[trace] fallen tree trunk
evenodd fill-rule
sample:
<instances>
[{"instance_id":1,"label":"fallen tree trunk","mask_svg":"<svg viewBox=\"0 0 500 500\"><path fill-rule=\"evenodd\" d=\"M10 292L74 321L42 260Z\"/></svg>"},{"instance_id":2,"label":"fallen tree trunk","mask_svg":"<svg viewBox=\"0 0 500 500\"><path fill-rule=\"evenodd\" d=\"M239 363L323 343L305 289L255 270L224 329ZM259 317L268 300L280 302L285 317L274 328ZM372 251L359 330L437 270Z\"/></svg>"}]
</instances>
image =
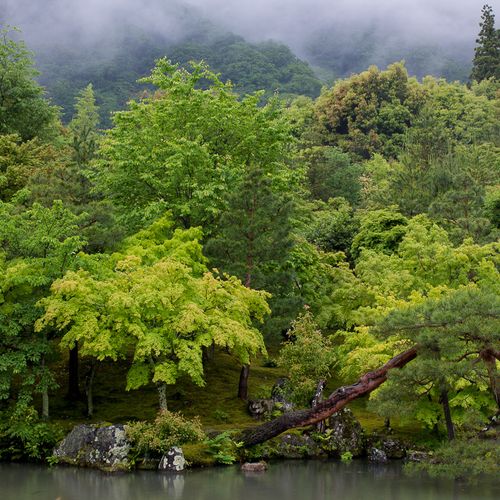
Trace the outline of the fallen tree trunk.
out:
<instances>
[{"instance_id":1,"label":"fallen tree trunk","mask_svg":"<svg viewBox=\"0 0 500 500\"><path fill-rule=\"evenodd\" d=\"M386 381L389 370L396 368L401 368L417 356L417 348L413 347L389 360L386 364L374 371L366 373L354 384L338 388L324 401L311 408L287 413L269 422L243 431L237 439L242 442L244 446L252 446L266 441L289 429L312 425L324 420L344 407L351 401L372 391Z\"/></svg>"}]
</instances>

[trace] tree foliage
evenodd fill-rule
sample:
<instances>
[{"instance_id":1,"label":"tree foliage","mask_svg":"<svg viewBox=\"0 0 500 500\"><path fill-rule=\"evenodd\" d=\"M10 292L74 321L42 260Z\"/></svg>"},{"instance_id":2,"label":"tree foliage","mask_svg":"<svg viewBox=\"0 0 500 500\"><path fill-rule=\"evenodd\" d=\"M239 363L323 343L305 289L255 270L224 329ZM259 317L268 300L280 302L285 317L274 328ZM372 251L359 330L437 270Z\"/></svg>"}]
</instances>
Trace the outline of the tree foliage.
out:
<instances>
[{"instance_id":1,"label":"tree foliage","mask_svg":"<svg viewBox=\"0 0 500 500\"><path fill-rule=\"evenodd\" d=\"M383 153L390 157L396 156L402 145L405 133L412 124L415 116L425 102L425 92L415 79L410 78L403 64L399 63L388 66L388 70L382 71L373 66L367 71L338 82L318 98L315 108L316 118L326 144L337 146L359 159L367 159L374 153Z\"/></svg>"},{"instance_id":2,"label":"tree foliage","mask_svg":"<svg viewBox=\"0 0 500 500\"><path fill-rule=\"evenodd\" d=\"M0 399L14 398L17 402L25 405L30 402L34 391L39 393L54 385L54 379L44 360L50 353L47 335L40 335L34 332L34 324L42 312L37 303L39 299L47 295L52 282L63 275L71 266L77 253L84 243L78 232L78 218L57 202L49 209L35 203L30 209L19 211L15 205L0 204L0 216L3 223L0 227L0 335L1 340L0 355Z\"/></svg>"},{"instance_id":3,"label":"tree foliage","mask_svg":"<svg viewBox=\"0 0 500 500\"><path fill-rule=\"evenodd\" d=\"M29 140L35 137L46 138L52 134L57 114L56 108L50 105L44 97L44 89L34 80L38 73L33 67L32 54L27 49L24 43L13 40L14 32L8 28L3 28L0 32L0 66L2 77L0 81L0 134L17 134L24 140Z\"/></svg>"},{"instance_id":4,"label":"tree foliage","mask_svg":"<svg viewBox=\"0 0 500 500\"><path fill-rule=\"evenodd\" d=\"M320 381L330 378L336 362L334 348L330 340L321 333L316 324L310 311L306 309L293 323L287 334L289 340L285 343L280 352L279 365L287 370L294 401L298 404L308 406Z\"/></svg>"},{"instance_id":5,"label":"tree foliage","mask_svg":"<svg viewBox=\"0 0 500 500\"><path fill-rule=\"evenodd\" d=\"M133 354L127 377L127 389L135 389L153 381L159 385L161 408L165 407L163 387L167 384L175 384L179 377L186 375L199 385L204 385L202 351L213 344L229 349L244 363L248 363L251 355L265 350L261 335L251 322L261 321L269 311L266 301L267 294L247 289L235 278L228 276L219 278L208 272L200 243L201 231L194 229L172 231L172 222L164 217L125 242L122 252L107 256L85 256L82 267L52 284L52 295L40 302L46 312L37 323L38 331L51 326L63 332L61 343L70 347L78 341L81 353L101 360L109 358L114 360L126 356L130 349Z\"/></svg>"},{"instance_id":6,"label":"tree foliage","mask_svg":"<svg viewBox=\"0 0 500 500\"><path fill-rule=\"evenodd\" d=\"M475 53L473 61L473 66L470 79L479 82L489 78L494 78L500 81L500 31L495 28L495 17L491 6L485 4L482 9L482 13L480 26L481 28L476 43Z\"/></svg>"},{"instance_id":7,"label":"tree foliage","mask_svg":"<svg viewBox=\"0 0 500 500\"><path fill-rule=\"evenodd\" d=\"M184 227L200 225L210 228L224 209L227 195L231 185L238 182L249 165L268 165L272 168L280 162L286 149L287 127L279 115L275 103L264 107L258 107L259 95L248 96L239 102L229 83L224 83L204 64L192 64L191 71L180 69L165 60L160 60L150 76L145 81L159 87L157 92L139 102L130 102L130 110L118 113L114 116L115 126L107 134L101 150L97 180L103 190L126 215L126 219L134 227L168 207L172 212L175 221ZM208 89L199 88L201 81L209 82Z\"/></svg>"}]
</instances>

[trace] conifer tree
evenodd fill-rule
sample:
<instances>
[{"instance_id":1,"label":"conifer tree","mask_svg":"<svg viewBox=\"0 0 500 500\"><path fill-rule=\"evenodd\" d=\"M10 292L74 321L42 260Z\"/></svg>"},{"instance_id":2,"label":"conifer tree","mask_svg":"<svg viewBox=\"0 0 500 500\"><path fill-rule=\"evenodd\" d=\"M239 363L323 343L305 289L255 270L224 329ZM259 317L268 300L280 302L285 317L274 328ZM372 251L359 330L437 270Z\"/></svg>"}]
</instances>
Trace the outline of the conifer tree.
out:
<instances>
[{"instance_id":1,"label":"conifer tree","mask_svg":"<svg viewBox=\"0 0 500 500\"><path fill-rule=\"evenodd\" d=\"M492 7L488 5L484 5L482 11L482 21L480 25L481 28L476 43L475 54L473 62L473 66L470 79L479 82L488 78L500 79L500 34L499 30L495 29L495 19Z\"/></svg>"},{"instance_id":2,"label":"conifer tree","mask_svg":"<svg viewBox=\"0 0 500 500\"><path fill-rule=\"evenodd\" d=\"M73 142L72 146L74 160L80 168L88 167L89 162L94 156L96 151L97 145L99 118L99 110L96 104L92 84L90 84L80 92L76 98L75 109L75 115L69 125L69 129L71 133Z\"/></svg>"}]
</instances>

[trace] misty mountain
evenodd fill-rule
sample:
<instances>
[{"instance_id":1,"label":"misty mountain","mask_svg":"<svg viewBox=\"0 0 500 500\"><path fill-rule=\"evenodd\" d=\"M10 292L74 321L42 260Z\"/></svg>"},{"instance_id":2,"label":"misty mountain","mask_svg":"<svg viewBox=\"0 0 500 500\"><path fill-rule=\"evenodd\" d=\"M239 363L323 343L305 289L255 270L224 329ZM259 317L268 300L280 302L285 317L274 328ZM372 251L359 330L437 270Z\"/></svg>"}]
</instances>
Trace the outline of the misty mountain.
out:
<instances>
[{"instance_id":1,"label":"misty mountain","mask_svg":"<svg viewBox=\"0 0 500 500\"><path fill-rule=\"evenodd\" d=\"M236 92L245 93L264 88L269 95L277 91L282 95L302 94L314 97L319 94L322 80L328 82L365 69L373 64L383 67L392 62L404 59L410 73L420 77L428 74L462 80L467 80L483 0L399 1L381 0L375 4L362 0L291 0L249 1L215 0L143 0L139 3L125 0L45 0L41 3L27 0L2 0L0 23L19 26L28 45L35 53L37 64L42 73L40 79L54 101L64 109L66 120L70 116L75 93L92 81L106 125L110 111L121 108L129 98L137 95L145 87L136 83L137 79L148 74L157 58L165 56L178 63L203 59L225 78L234 82Z\"/></svg>"},{"instance_id":2,"label":"misty mountain","mask_svg":"<svg viewBox=\"0 0 500 500\"><path fill-rule=\"evenodd\" d=\"M34 51L37 65L41 72L40 81L47 89L49 95L63 110L63 119L70 119L76 93L90 82L93 84L105 126L109 125L109 112L124 107L126 101L142 92L146 86L137 83L138 79L149 74L155 60L164 56L183 65L191 60L204 60L226 80L232 80L236 92L244 94L264 89L268 95L278 92L282 95L307 95L315 98L319 93L322 84L307 63L299 59L283 44L272 42L249 43L242 37L225 31L199 14L197 10L175 2L167 3L156 0L145 1L139 16L132 10L125 9L126 4L116 5L116 9L100 11L99 30L90 18L84 19L80 16L65 17L63 4L58 0L49 0L46 5L48 9L43 12L26 5L26 10L20 9L16 2L11 2L3 23L18 24L23 30L23 37ZM155 22L147 23L153 11L153 6L157 6ZM102 19L108 19L108 29Z\"/></svg>"}]
</instances>

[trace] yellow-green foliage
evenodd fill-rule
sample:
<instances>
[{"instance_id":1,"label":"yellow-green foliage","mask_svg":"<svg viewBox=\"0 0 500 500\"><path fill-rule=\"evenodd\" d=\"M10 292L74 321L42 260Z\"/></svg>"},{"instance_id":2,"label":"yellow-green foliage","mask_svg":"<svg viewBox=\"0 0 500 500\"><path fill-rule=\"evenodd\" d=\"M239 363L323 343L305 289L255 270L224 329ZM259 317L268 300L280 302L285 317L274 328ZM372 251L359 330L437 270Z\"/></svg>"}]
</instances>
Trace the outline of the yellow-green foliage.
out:
<instances>
[{"instance_id":1,"label":"yellow-green foliage","mask_svg":"<svg viewBox=\"0 0 500 500\"><path fill-rule=\"evenodd\" d=\"M286 342L280 353L279 366L286 369L290 380L290 385L293 392L293 397L298 404L306 405L313 396L319 380L329 378L336 361L335 351L329 339L324 336L318 328L310 312L306 310L293 324L288 334L291 341Z\"/></svg>"},{"instance_id":2,"label":"yellow-green foliage","mask_svg":"<svg viewBox=\"0 0 500 500\"><path fill-rule=\"evenodd\" d=\"M253 320L261 321L269 311L266 301L268 293L254 291L242 285L240 281L230 276L216 277L207 270L198 239L202 236L198 229L172 231L172 225L166 217L125 242L122 252L109 256L81 256L82 268L53 283L51 296L41 301L46 313L37 323L38 331L50 326L64 332L60 345L71 347L78 341L81 354L102 360L108 358L115 360L133 351L133 360L127 378L127 388L135 389L152 381L157 383L174 384L181 375L187 375L198 385L204 385L203 373L202 350L212 345L227 348L243 363L249 363L251 355L266 351L261 334L253 325Z\"/></svg>"},{"instance_id":3,"label":"yellow-green foliage","mask_svg":"<svg viewBox=\"0 0 500 500\"><path fill-rule=\"evenodd\" d=\"M140 453L152 452L164 453L174 446L180 446L186 443L193 443L201 441L205 438L199 419L195 418L190 421L180 414L164 410L159 412L157 416L153 422L140 421L127 423L126 432L128 437L132 442L136 450Z\"/></svg>"},{"instance_id":4,"label":"yellow-green foliage","mask_svg":"<svg viewBox=\"0 0 500 500\"><path fill-rule=\"evenodd\" d=\"M362 249L354 270L339 266L337 273L338 287L334 293L337 310L350 330L338 333L342 341L339 348L343 376L352 379L369 369L375 368L397 353L415 344L419 347L419 357L400 372L391 374L389 382L371 395L378 411L387 416L398 415L419 420L431 428L442 419L442 409L439 404L441 395L446 389L455 421L464 425L476 421L494 408L493 389L486 381L493 379L485 363L474 363L477 353L484 349L492 349L498 342L499 295L498 244L478 245L467 239L459 246L454 246L443 229L434 224L423 214L408 221L403 237L393 253L388 254L376 249Z\"/></svg>"}]
</instances>

